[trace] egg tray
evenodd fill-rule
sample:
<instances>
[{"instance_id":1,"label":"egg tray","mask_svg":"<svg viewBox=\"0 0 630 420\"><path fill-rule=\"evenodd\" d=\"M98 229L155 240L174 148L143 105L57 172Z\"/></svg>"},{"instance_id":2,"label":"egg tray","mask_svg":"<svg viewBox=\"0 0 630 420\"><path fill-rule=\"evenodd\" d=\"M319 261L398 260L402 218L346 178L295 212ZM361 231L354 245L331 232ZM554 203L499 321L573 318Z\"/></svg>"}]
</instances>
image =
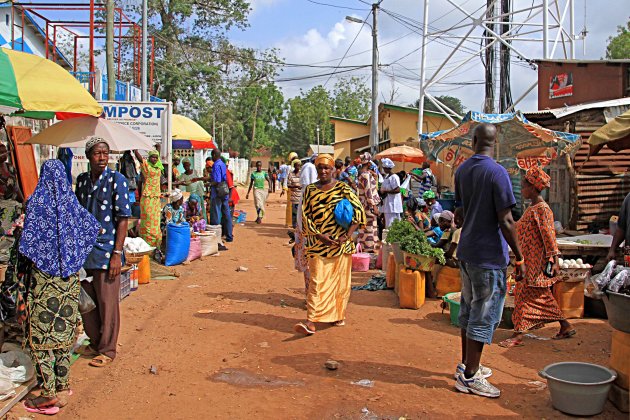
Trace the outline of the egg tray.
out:
<instances>
[{"instance_id":1,"label":"egg tray","mask_svg":"<svg viewBox=\"0 0 630 420\"><path fill-rule=\"evenodd\" d=\"M568 268L564 269L561 269L558 276L562 281L567 282L582 282L586 280L586 279L590 277L591 268Z\"/></svg>"}]
</instances>

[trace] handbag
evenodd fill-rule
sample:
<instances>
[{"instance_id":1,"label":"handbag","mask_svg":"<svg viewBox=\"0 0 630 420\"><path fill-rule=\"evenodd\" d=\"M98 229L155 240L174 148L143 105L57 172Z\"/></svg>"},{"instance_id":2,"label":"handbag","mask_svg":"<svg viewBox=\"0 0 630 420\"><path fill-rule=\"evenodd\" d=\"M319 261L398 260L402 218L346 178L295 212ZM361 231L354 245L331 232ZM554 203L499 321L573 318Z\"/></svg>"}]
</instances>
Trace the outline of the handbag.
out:
<instances>
[{"instance_id":1,"label":"handbag","mask_svg":"<svg viewBox=\"0 0 630 420\"><path fill-rule=\"evenodd\" d=\"M216 193L219 198L223 198L229 195L230 190L228 185L226 181L223 181L216 184Z\"/></svg>"}]
</instances>

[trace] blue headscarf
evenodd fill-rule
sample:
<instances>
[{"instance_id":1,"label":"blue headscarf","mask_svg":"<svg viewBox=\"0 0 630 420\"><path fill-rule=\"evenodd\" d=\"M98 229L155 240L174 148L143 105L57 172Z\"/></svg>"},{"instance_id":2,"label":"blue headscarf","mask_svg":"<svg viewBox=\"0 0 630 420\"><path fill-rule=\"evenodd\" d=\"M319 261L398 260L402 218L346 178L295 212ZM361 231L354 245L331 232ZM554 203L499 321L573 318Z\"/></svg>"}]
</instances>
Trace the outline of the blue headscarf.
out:
<instances>
[{"instance_id":1,"label":"blue headscarf","mask_svg":"<svg viewBox=\"0 0 630 420\"><path fill-rule=\"evenodd\" d=\"M202 200L200 196L197 194L193 193L191 194L190 195L188 200L187 207L193 205L189 203L191 202L189 201L196 201L196 208L198 215L201 215L202 208L201 206Z\"/></svg>"},{"instance_id":2,"label":"blue headscarf","mask_svg":"<svg viewBox=\"0 0 630 420\"><path fill-rule=\"evenodd\" d=\"M78 272L85 262L91 251L101 227L100 223L83 207L79 203L67 180L63 163L58 160L48 160L42 166L39 182L34 192L27 202L26 213L23 232L20 240L19 251L33 262L38 269L49 275L60 277L68 277Z\"/></svg>"}]
</instances>

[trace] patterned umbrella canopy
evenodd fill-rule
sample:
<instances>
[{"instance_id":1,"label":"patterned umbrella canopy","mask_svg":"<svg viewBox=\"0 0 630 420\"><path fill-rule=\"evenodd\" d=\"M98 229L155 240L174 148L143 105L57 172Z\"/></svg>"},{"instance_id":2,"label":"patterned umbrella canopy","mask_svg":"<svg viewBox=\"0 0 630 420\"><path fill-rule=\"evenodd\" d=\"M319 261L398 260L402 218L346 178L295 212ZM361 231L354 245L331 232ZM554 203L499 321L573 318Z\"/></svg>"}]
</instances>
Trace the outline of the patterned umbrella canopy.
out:
<instances>
[{"instance_id":1,"label":"patterned umbrella canopy","mask_svg":"<svg viewBox=\"0 0 630 420\"><path fill-rule=\"evenodd\" d=\"M551 130L542 127L527 120L521 112L498 114L486 114L478 112L469 111L457 127L447 130L421 134L420 147L431 160L440 161L451 167L457 167L473 154L472 145L472 135L475 127L480 124L485 123L493 124L497 127L498 135L497 149L495 153L495 159L500 162L503 166L525 170L535 165L540 166L546 166L562 153L572 153L580 147L579 135Z\"/></svg>"}]
</instances>

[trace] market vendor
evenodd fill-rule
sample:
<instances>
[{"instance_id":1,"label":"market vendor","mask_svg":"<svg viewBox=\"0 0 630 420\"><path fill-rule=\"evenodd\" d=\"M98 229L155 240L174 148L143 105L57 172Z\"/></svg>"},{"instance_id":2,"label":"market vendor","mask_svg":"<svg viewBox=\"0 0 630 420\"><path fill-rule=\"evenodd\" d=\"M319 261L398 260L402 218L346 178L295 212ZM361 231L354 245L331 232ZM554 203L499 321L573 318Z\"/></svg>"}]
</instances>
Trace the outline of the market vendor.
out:
<instances>
[{"instance_id":1,"label":"market vendor","mask_svg":"<svg viewBox=\"0 0 630 420\"><path fill-rule=\"evenodd\" d=\"M86 144L85 154L90 164L90 172L82 173L77 179L76 195L79 201L100 223L102 227L96 242L84 266L88 275L93 277L92 282L83 282L82 286L96 304L96 309L82 315L85 331L90 339L90 346L85 354L95 355L89 365L96 367L102 367L111 363L116 356L118 335L120 327L120 317L119 302L123 247L128 227L128 219L131 215L128 193L128 183L123 175L108 168L108 163L110 148L106 140L99 137L92 137Z\"/></svg>"},{"instance_id":2,"label":"market vendor","mask_svg":"<svg viewBox=\"0 0 630 420\"><path fill-rule=\"evenodd\" d=\"M181 224L186 222L183 204L184 200L182 192L178 189L174 189L169 196L169 203L164 206L161 213L161 221L160 226L163 238L160 250L156 254L155 258L158 262L163 263L166 249L167 224Z\"/></svg>"},{"instance_id":3,"label":"market vendor","mask_svg":"<svg viewBox=\"0 0 630 420\"><path fill-rule=\"evenodd\" d=\"M141 171L144 181L143 192L140 201L141 214L139 231L140 235L150 246L159 248L162 240L162 236L160 228L160 220L161 204L160 199L161 193L162 175L164 167L156 150L149 151L148 155L148 159L144 159L142 155L136 150L134 152L137 160L141 163Z\"/></svg>"},{"instance_id":4,"label":"market vendor","mask_svg":"<svg viewBox=\"0 0 630 420\"><path fill-rule=\"evenodd\" d=\"M625 242L624 254L629 254L630 252L630 194L628 194L623 201L619 214L617 226L607 258L607 262L616 259L617 252L621 244Z\"/></svg>"},{"instance_id":5,"label":"market vendor","mask_svg":"<svg viewBox=\"0 0 630 420\"><path fill-rule=\"evenodd\" d=\"M196 194L200 197L205 197L204 181L203 177L198 177L194 170L192 168L192 161L188 158L183 158L184 172L179 176L177 185L179 185L182 191L186 191L192 194ZM205 202L200 202L201 208L201 216L204 220L207 219Z\"/></svg>"},{"instance_id":6,"label":"market vendor","mask_svg":"<svg viewBox=\"0 0 630 420\"><path fill-rule=\"evenodd\" d=\"M21 203L25 201L19 185L17 172L15 168L8 160L8 150L6 145L0 143L0 198L3 200L9 200Z\"/></svg>"}]
</instances>

